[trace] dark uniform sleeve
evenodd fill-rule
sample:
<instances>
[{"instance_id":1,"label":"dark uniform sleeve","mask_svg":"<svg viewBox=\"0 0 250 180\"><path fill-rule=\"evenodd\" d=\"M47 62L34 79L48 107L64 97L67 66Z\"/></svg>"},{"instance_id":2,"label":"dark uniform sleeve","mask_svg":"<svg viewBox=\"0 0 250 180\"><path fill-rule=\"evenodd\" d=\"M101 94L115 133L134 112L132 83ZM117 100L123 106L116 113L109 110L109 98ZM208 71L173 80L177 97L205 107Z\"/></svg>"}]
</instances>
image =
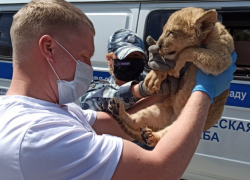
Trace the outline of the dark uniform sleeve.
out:
<instances>
[{"instance_id":1,"label":"dark uniform sleeve","mask_svg":"<svg viewBox=\"0 0 250 180\"><path fill-rule=\"evenodd\" d=\"M96 111L100 111L109 112L108 108L108 104L110 99L116 97L122 101L125 107L125 109L127 109L133 105L135 105L133 104L139 100L139 99L132 95L130 88L132 84L136 83L136 81L131 81L121 86L119 86L116 84L112 84L107 81L101 80L95 80L94 82L93 80L88 91L85 95L80 98L80 105L82 109L91 109Z\"/></svg>"}]
</instances>

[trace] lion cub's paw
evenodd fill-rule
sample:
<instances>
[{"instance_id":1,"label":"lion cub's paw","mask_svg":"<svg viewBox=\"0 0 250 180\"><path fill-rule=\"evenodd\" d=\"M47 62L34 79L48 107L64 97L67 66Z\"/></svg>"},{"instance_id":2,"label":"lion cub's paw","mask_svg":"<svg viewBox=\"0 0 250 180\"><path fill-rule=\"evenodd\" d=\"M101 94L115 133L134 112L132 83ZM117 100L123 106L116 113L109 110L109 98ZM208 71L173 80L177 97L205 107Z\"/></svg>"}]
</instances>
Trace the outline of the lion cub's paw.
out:
<instances>
[{"instance_id":1,"label":"lion cub's paw","mask_svg":"<svg viewBox=\"0 0 250 180\"><path fill-rule=\"evenodd\" d=\"M155 72L154 71L150 71L147 75L144 82L145 82L145 85L150 93L154 93L157 89L155 89L155 84L154 84L157 79L157 76Z\"/></svg>"},{"instance_id":2,"label":"lion cub's paw","mask_svg":"<svg viewBox=\"0 0 250 180\"><path fill-rule=\"evenodd\" d=\"M155 144L157 144L159 140L155 135L155 134L151 129L144 125L140 127L141 135L142 139L148 146L153 147L157 145Z\"/></svg>"},{"instance_id":3,"label":"lion cub's paw","mask_svg":"<svg viewBox=\"0 0 250 180\"><path fill-rule=\"evenodd\" d=\"M158 71L151 70L146 77L144 83L145 81L145 86L146 86L150 93L152 93L156 91L159 91L161 87L161 82L167 77L167 73L166 72Z\"/></svg>"},{"instance_id":4,"label":"lion cub's paw","mask_svg":"<svg viewBox=\"0 0 250 180\"><path fill-rule=\"evenodd\" d=\"M175 71L174 69L170 69L168 72L168 75L173 76L177 78L179 78L180 74L179 71Z\"/></svg>"},{"instance_id":5,"label":"lion cub's paw","mask_svg":"<svg viewBox=\"0 0 250 180\"><path fill-rule=\"evenodd\" d=\"M114 97L115 98L112 98L109 102L108 108L112 114L113 117L116 118L114 117L118 117L123 113L121 112L125 111L124 109L124 105L122 103L118 98Z\"/></svg>"},{"instance_id":6,"label":"lion cub's paw","mask_svg":"<svg viewBox=\"0 0 250 180\"><path fill-rule=\"evenodd\" d=\"M174 69L170 69L168 72L168 75L173 76L174 76L174 71L175 73Z\"/></svg>"}]
</instances>

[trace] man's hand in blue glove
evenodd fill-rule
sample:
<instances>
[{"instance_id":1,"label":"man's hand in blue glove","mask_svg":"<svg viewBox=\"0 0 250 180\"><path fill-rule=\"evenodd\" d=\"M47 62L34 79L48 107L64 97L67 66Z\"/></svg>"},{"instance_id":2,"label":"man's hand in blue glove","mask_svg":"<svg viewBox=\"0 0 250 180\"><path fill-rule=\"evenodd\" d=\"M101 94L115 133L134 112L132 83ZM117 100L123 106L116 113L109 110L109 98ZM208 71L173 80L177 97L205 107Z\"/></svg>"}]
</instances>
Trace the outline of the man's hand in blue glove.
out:
<instances>
[{"instance_id":1,"label":"man's hand in blue glove","mask_svg":"<svg viewBox=\"0 0 250 180\"><path fill-rule=\"evenodd\" d=\"M212 75L208 75L203 72L199 69L197 70L196 75L196 84L193 90L193 92L196 91L201 91L206 92L209 96L211 100L211 103L213 103L213 98L219 96L219 95L230 87L230 83L233 79L234 75L233 74L236 70L236 65L234 64L237 58L237 54L234 52L231 57L232 57L232 64L223 72L217 76Z\"/></svg>"}]
</instances>

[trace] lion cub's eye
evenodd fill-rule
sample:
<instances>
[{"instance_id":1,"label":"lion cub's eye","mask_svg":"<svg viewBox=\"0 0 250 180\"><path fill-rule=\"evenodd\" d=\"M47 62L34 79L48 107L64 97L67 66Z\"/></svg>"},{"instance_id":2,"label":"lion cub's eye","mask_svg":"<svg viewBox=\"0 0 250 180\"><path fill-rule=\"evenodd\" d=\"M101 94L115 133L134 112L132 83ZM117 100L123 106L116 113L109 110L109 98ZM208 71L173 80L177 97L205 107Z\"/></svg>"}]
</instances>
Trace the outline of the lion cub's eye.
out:
<instances>
[{"instance_id":1,"label":"lion cub's eye","mask_svg":"<svg viewBox=\"0 0 250 180\"><path fill-rule=\"evenodd\" d=\"M172 34L174 33L174 31L170 31L167 36L167 37Z\"/></svg>"}]
</instances>

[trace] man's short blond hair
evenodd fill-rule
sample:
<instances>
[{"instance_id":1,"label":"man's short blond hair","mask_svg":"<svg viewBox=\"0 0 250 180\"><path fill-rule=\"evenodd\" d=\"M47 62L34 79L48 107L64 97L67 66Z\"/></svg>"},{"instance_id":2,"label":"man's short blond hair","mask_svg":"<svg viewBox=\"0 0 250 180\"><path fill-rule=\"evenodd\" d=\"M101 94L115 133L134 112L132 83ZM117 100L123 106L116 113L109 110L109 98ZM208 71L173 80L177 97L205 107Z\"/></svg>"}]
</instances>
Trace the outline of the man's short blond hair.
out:
<instances>
[{"instance_id":1,"label":"man's short blond hair","mask_svg":"<svg viewBox=\"0 0 250 180\"><path fill-rule=\"evenodd\" d=\"M40 39L41 36L47 34L54 34L61 31L70 29L73 30L77 30L79 26L83 23L87 24L93 33L95 35L95 31L92 22L88 18L82 11L71 4L63 0L34 0L27 4L20 10L14 15L10 33L11 33L12 44L14 52L20 50L32 41Z\"/></svg>"}]
</instances>

